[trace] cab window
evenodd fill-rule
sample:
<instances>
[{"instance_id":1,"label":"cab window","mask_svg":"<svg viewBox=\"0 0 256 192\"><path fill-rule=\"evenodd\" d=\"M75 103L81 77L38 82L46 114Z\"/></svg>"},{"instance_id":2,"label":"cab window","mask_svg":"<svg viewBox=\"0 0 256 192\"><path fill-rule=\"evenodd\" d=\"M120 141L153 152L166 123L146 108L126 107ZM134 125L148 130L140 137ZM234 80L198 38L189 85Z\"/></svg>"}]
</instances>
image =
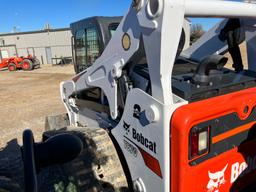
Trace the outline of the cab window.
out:
<instances>
[{"instance_id":1,"label":"cab window","mask_svg":"<svg viewBox=\"0 0 256 192\"><path fill-rule=\"evenodd\" d=\"M116 30L119 24L120 23L113 23L109 25L109 30L111 37L112 37Z\"/></svg>"},{"instance_id":2,"label":"cab window","mask_svg":"<svg viewBox=\"0 0 256 192\"><path fill-rule=\"evenodd\" d=\"M100 51L99 48L99 40L97 31L96 27L94 27L90 28L84 29L77 31L75 38L75 46L76 58L77 64L79 68L79 71L81 71L87 68L92 65L99 56Z\"/></svg>"},{"instance_id":3,"label":"cab window","mask_svg":"<svg viewBox=\"0 0 256 192\"><path fill-rule=\"evenodd\" d=\"M100 55L99 41L98 34L96 28L90 28L86 29L86 35L87 55L86 60L87 58L87 67L88 67L95 62L95 61Z\"/></svg>"},{"instance_id":4,"label":"cab window","mask_svg":"<svg viewBox=\"0 0 256 192\"><path fill-rule=\"evenodd\" d=\"M77 32L75 36L75 54L77 63L82 66L82 65L86 65L86 45L85 43L86 39L85 37L86 33L85 35L85 30L81 30L77 31Z\"/></svg>"}]
</instances>

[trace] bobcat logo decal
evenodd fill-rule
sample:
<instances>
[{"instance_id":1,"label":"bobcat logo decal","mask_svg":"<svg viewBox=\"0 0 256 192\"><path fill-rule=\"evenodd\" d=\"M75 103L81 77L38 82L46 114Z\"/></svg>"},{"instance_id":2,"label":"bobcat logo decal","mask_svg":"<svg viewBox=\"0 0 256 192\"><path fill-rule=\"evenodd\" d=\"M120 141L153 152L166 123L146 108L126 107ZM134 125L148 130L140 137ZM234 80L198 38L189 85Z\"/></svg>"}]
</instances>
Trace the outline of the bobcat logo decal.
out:
<instances>
[{"instance_id":1,"label":"bobcat logo decal","mask_svg":"<svg viewBox=\"0 0 256 192\"><path fill-rule=\"evenodd\" d=\"M208 170L208 174L210 179L207 186L208 192L219 192L219 187L224 184L225 184L226 180L225 179L225 172L228 166L228 163L222 170L218 172L212 173L209 171Z\"/></svg>"},{"instance_id":2,"label":"bobcat logo decal","mask_svg":"<svg viewBox=\"0 0 256 192\"><path fill-rule=\"evenodd\" d=\"M123 127L126 132L126 134L127 136L130 131L130 126L132 125L130 125L124 121L123 120L123 124L124 122Z\"/></svg>"}]
</instances>

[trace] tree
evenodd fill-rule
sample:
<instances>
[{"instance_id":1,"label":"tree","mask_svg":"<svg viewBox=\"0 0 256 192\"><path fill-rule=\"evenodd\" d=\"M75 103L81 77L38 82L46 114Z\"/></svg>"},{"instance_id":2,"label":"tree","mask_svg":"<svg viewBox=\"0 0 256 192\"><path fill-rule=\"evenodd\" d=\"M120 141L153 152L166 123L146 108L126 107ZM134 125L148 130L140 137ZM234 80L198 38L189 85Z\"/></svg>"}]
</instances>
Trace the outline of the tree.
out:
<instances>
[{"instance_id":1,"label":"tree","mask_svg":"<svg viewBox=\"0 0 256 192\"><path fill-rule=\"evenodd\" d=\"M202 24L200 24L196 23L198 24L193 24L191 28L191 35L190 39L192 44L198 40L205 32L203 29L203 28Z\"/></svg>"},{"instance_id":2,"label":"tree","mask_svg":"<svg viewBox=\"0 0 256 192\"><path fill-rule=\"evenodd\" d=\"M244 2L249 3L256 3L256 0L244 0Z\"/></svg>"}]
</instances>

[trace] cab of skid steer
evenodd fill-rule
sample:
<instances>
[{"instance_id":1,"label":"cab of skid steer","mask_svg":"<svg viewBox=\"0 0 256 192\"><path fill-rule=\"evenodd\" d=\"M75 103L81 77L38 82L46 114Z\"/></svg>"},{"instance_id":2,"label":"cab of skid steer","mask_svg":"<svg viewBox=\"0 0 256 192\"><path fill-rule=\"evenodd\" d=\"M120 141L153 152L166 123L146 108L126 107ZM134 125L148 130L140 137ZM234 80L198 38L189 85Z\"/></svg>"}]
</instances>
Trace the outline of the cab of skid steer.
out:
<instances>
[{"instance_id":1,"label":"cab of skid steer","mask_svg":"<svg viewBox=\"0 0 256 192\"><path fill-rule=\"evenodd\" d=\"M100 56L117 28L122 18L123 17L91 17L73 23L71 24L72 38L72 50L75 72L79 73L93 64L96 59Z\"/></svg>"}]
</instances>

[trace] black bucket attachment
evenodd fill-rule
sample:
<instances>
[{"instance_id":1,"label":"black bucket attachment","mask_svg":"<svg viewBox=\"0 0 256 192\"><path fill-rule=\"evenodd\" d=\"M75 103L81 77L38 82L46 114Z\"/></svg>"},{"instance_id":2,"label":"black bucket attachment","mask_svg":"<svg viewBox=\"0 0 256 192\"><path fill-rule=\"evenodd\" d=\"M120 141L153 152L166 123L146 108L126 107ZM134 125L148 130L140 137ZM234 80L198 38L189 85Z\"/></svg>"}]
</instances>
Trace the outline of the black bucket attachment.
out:
<instances>
[{"instance_id":1,"label":"black bucket attachment","mask_svg":"<svg viewBox=\"0 0 256 192\"><path fill-rule=\"evenodd\" d=\"M80 138L75 135L71 134L65 133L58 134L49 138L45 141L41 143L35 143L34 140L33 134L31 130L25 130L23 133L23 147L22 147L24 167L25 191L28 192L37 192L37 175L40 170L41 169L49 166L66 163L71 161L78 157L81 152L83 148L83 144Z\"/></svg>"}]
</instances>

